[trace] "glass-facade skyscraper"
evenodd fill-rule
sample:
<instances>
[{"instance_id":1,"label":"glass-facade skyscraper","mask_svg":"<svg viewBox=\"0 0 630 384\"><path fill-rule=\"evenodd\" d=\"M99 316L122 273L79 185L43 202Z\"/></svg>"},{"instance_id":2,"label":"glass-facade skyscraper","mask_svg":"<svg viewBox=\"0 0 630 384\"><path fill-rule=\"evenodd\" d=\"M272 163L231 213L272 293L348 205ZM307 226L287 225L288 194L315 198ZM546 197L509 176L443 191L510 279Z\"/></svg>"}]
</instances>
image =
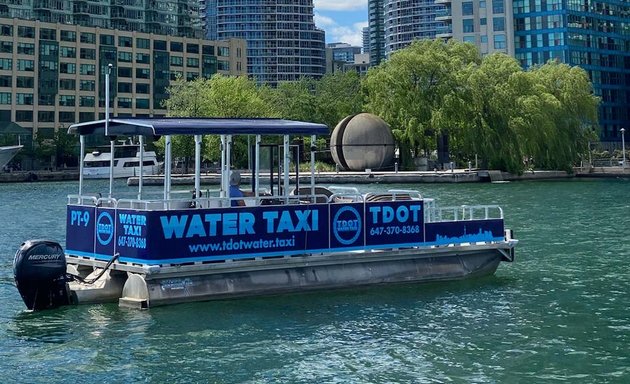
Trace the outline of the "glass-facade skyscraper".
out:
<instances>
[{"instance_id":1,"label":"glass-facade skyscraper","mask_svg":"<svg viewBox=\"0 0 630 384\"><path fill-rule=\"evenodd\" d=\"M555 60L584 68L588 73L593 84L595 94L601 98L599 113L599 120L601 131L600 139L604 142L619 142L621 137L620 128L630 129L630 5L629 1L611 0L513 0L515 35L515 56L525 68L551 60Z\"/></svg>"},{"instance_id":2,"label":"glass-facade skyscraper","mask_svg":"<svg viewBox=\"0 0 630 384\"><path fill-rule=\"evenodd\" d=\"M206 0L208 31L208 39L221 40L229 38L239 38L247 40L248 74L259 83L269 84L273 86L282 81L293 81L305 77L319 78L325 74L325 44L324 31L316 28L313 18L313 0Z\"/></svg>"},{"instance_id":3,"label":"glass-facade skyscraper","mask_svg":"<svg viewBox=\"0 0 630 384\"><path fill-rule=\"evenodd\" d=\"M203 37L203 27L200 15L200 0L57 0L53 1L41 0L13 0L0 4L0 17L36 20L43 22L77 25L166 35L199 38Z\"/></svg>"},{"instance_id":4,"label":"glass-facade skyscraper","mask_svg":"<svg viewBox=\"0 0 630 384\"><path fill-rule=\"evenodd\" d=\"M407 46L414 40L421 39L434 39L441 33L445 32L445 24L441 21L436 20L436 16L445 9L445 5L441 2L434 0L384 0L383 13L384 11L384 27L385 55L389 56L392 52Z\"/></svg>"}]
</instances>

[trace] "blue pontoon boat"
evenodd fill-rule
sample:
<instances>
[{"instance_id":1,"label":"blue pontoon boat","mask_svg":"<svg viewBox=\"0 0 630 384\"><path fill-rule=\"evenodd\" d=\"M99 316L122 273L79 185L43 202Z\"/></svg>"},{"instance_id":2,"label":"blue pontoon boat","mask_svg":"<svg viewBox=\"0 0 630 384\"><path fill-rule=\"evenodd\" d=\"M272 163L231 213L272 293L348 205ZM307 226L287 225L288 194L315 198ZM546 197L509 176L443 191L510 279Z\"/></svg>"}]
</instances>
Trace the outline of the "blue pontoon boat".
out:
<instances>
[{"instance_id":1,"label":"blue pontoon boat","mask_svg":"<svg viewBox=\"0 0 630 384\"><path fill-rule=\"evenodd\" d=\"M493 274L501 261L513 261L516 241L504 227L502 208L494 205L482 205L439 208L435 201L412 191L360 194L349 190L333 191L314 184L315 147L311 151L311 182L297 186L290 176L290 137L326 135L330 132L325 125L276 119L115 118L72 125L68 133L80 135L82 160L86 135L138 136L142 152L144 137L165 137L165 164L171 164L171 135L194 135L196 149L194 197L184 201L172 197L170 167L165 167L163 197L150 200L144 196L141 174L136 198L126 199L114 197L111 186L106 197L84 194L82 175L77 194L68 196L66 250L53 241L37 240L25 242L17 253L14 266L18 288L29 309L44 309L66 304L117 302L123 306L146 308L165 304L221 298L380 284L453 280ZM229 180L231 165L232 138L235 134L255 136L253 191L248 206L232 206L231 201L243 198L230 196ZM200 189L201 135L221 136L221 187L217 196L205 196ZM279 187L267 194L261 193L260 150L263 135L282 136Z\"/></svg>"}]
</instances>

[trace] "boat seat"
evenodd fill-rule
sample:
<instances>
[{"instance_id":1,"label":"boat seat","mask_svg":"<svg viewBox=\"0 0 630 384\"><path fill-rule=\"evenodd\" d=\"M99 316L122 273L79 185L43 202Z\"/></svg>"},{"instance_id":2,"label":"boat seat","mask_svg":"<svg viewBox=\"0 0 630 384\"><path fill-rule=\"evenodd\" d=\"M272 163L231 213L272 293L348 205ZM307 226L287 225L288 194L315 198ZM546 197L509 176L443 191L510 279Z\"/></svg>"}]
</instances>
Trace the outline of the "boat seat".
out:
<instances>
[{"instance_id":1,"label":"boat seat","mask_svg":"<svg viewBox=\"0 0 630 384\"><path fill-rule=\"evenodd\" d=\"M315 186L315 203L328 203L329 199L334 193L327 188L320 186ZM303 197L310 197L312 191L310 186L304 186L297 189L291 190L291 195Z\"/></svg>"},{"instance_id":2,"label":"boat seat","mask_svg":"<svg viewBox=\"0 0 630 384\"><path fill-rule=\"evenodd\" d=\"M412 200L411 196L406 193L368 193L365 197L365 201L368 202L394 201L405 201Z\"/></svg>"}]
</instances>

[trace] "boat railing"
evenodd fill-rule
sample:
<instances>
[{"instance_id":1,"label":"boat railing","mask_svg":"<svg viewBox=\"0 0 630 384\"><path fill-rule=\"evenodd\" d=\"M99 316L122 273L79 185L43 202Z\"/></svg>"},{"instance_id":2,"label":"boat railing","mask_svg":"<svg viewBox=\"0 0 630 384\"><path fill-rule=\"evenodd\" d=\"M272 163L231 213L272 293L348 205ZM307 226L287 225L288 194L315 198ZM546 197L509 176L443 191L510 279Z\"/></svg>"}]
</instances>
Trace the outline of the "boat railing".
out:
<instances>
[{"instance_id":1,"label":"boat railing","mask_svg":"<svg viewBox=\"0 0 630 384\"><path fill-rule=\"evenodd\" d=\"M503 209L497 205L465 205L450 207L436 207L434 204L431 208L432 211L429 222L453 221L476 220L503 219Z\"/></svg>"},{"instance_id":2,"label":"boat railing","mask_svg":"<svg viewBox=\"0 0 630 384\"><path fill-rule=\"evenodd\" d=\"M95 206L97 205L98 197L99 196L87 195L82 195L74 194L72 195L68 195L67 198L68 204L76 205Z\"/></svg>"}]
</instances>

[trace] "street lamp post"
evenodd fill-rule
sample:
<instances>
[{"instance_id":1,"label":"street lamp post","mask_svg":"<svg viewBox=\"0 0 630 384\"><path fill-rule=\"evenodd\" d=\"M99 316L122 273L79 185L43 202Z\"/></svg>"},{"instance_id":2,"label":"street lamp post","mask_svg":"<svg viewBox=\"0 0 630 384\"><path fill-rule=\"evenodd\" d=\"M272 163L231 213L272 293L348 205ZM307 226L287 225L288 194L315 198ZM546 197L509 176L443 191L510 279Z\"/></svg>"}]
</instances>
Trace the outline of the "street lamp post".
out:
<instances>
[{"instance_id":1,"label":"street lamp post","mask_svg":"<svg viewBox=\"0 0 630 384\"><path fill-rule=\"evenodd\" d=\"M626 160L625 151L625 138L624 133L625 135L625 129L623 128L621 128L621 132L622 148L622 170L625 171Z\"/></svg>"}]
</instances>

